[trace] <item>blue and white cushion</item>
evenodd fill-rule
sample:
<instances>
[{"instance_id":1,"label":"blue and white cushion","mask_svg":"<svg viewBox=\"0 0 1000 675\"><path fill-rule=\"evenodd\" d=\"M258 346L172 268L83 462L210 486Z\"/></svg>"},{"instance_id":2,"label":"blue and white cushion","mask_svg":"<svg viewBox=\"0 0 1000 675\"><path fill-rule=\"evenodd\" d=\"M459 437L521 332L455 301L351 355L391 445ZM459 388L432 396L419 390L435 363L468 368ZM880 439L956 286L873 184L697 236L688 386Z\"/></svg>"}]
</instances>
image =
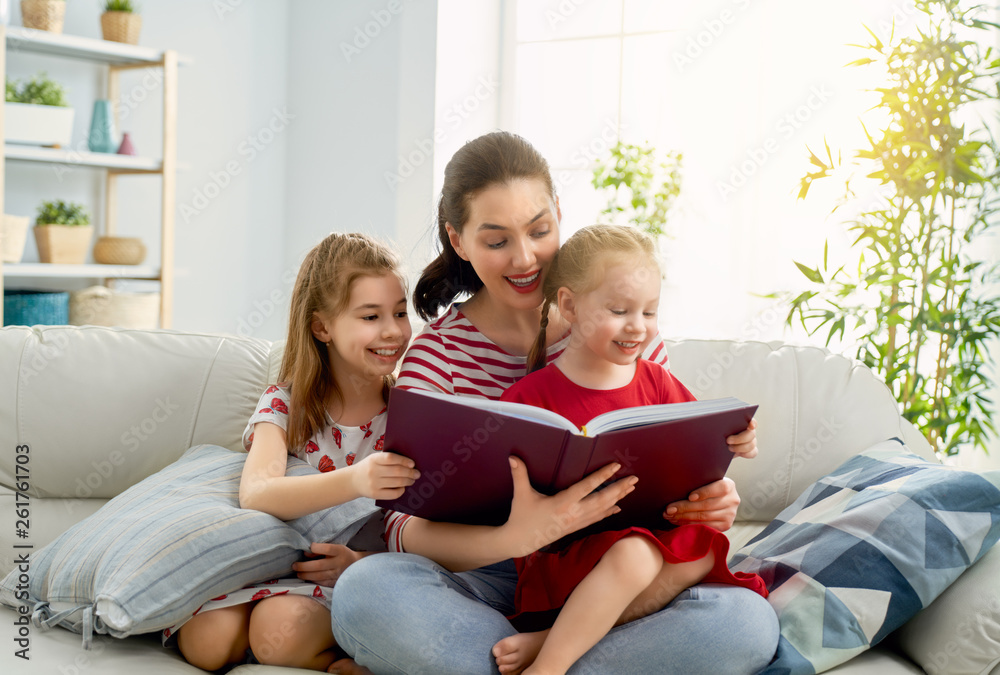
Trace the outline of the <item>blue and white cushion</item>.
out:
<instances>
[{"instance_id":1,"label":"blue and white cushion","mask_svg":"<svg viewBox=\"0 0 1000 675\"><path fill-rule=\"evenodd\" d=\"M862 452L808 488L764 530L731 558L731 570L761 574L770 592L769 601L778 615L781 633L777 655L765 673L775 675L823 672L873 646L927 605L995 543L1000 535L1000 472L976 472L930 462L913 454L896 438Z\"/></svg>"}]
</instances>

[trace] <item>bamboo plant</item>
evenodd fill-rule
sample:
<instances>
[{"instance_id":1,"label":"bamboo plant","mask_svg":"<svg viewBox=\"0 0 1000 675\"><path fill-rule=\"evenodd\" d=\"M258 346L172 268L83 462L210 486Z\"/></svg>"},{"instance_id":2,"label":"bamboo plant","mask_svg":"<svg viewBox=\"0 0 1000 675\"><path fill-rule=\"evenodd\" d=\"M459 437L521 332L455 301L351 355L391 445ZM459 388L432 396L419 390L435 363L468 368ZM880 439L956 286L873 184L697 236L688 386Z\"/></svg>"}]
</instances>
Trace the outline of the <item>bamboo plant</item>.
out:
<instances>
[{"instance_id":1,"label":"bamboo plant","mask_svg":"<svg viewBox=\"0 0 1000 675\"><path fill-rule=\"evenodd\" d=\"M989 391L994 385L988 348L1000 331L1000 298L997 269L984 258L979 241L998 230L998 148L989 128L998 118L1000 60L986 44L997 41L999 25L982 19L989 8L963 6L959 0L916 0L920 20L913 36L891 37L885 44L869 29L873 41L861 47L867 54L849 66L883 68L888 77L885 86L876 90L890 122L882 132L865 129L868 143L844 163L826 145L825 158L810 152L813 170L802 179L799 198L805 198L812 183L845 170L848 174L844 205L856 202L859 182L874 178L884 199L846 222L855 238L847 264L830 265L825 245L821 267L795 263L809 281L808 289L790 298L789 325L797 318L811 335L826 328L827 345L834 336L858 344L856 357L882 376L900 404L902 415L919 428L939 455L954 455L966 444L986 450L988 437L995 431Z\"/></svg>"}]
</instances>

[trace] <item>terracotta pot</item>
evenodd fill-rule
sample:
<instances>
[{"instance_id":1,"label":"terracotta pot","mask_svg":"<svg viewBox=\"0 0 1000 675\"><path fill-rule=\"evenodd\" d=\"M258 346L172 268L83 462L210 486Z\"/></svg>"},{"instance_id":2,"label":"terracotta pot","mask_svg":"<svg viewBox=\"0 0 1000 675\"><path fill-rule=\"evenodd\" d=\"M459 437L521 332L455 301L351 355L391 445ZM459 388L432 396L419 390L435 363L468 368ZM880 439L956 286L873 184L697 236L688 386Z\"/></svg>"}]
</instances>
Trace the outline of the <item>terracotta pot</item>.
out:
<instances>
[{"instance_id":1,"label":"terracotta pot","mask_svg":"<svg viewBox=\"0 0 1000 675\"><path fill-rule=\"evenodd\" d=\"M66 0L21 0L22 23L24 27L48 31L55 33L62 33L63 29L66 7Z\"/></svg>"},{"instance_id":2,"label":"terracotta pot","mask_svg":"<svg viewBox=\"0 0 1000 675\"><path fill-rule=\"evenodd\" d=\"M104 40L132 44L138 44L142 21L141 15L130 12L113 11L115 12L106 12L101 15L102 36Z\"/></svg>"},{"instance_id":3,"label":"terracotta pot","mask_svg":"<svg viewBox=\"0 0 1000 675\"><path fill-rule=\"evenodd\" d=\"M44 263L63 264L84 264L93 232L93 226L41 225L35 225L34 232L40 261Z\"/></svg>"}]
</instances>

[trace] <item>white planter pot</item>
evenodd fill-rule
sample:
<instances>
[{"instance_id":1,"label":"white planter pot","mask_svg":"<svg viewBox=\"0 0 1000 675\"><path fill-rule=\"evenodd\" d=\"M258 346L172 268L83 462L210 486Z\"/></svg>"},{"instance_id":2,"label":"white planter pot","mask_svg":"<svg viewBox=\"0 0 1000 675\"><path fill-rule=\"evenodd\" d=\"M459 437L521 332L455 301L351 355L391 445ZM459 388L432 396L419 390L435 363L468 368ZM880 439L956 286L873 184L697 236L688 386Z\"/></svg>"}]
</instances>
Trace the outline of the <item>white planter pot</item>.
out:
<instances>
[{"instance_id":1,"label":"white planter pot","mask_svg":"<svg viewBox=\"0 0 1000 675\"><path fill-rule=\"evenodd\" d=\"M72 135L74 112L72 108L6 102L4 106L4 136L5 142L49 146L69 146Z\"/></svg>"}]
</instances>

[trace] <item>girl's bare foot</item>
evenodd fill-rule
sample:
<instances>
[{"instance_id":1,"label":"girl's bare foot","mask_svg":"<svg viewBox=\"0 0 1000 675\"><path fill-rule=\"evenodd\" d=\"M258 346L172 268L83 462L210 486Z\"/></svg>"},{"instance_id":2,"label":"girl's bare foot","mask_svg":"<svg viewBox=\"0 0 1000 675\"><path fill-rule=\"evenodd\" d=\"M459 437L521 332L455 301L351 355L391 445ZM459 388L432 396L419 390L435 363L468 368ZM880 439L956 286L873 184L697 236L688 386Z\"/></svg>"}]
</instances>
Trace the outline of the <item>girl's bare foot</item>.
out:
<instances>
[{"instance_id":1,"label":"girl's bare foot","mask_svg":"<svg viewBox=\"0 0 1000 675\"><path fill-rule=\"evenodd\" d=\"M492 652L500 672L505 675L509 674L514 675L520 673L534 662L550 630L535 632L519 633L501 640L493 647Z\"/></svg>"},{"instance_id":2,"label":"girl's bare foot","mask_svg":"<svg viewBox=\"0 0 1000 675\"><path fill-rule=\"evenodd\" d=\"M327 672L339 675L373 675L369 669L359 665L351 658L343 658L334 662L328 667Z\"/></svg>"}]
</instances>

